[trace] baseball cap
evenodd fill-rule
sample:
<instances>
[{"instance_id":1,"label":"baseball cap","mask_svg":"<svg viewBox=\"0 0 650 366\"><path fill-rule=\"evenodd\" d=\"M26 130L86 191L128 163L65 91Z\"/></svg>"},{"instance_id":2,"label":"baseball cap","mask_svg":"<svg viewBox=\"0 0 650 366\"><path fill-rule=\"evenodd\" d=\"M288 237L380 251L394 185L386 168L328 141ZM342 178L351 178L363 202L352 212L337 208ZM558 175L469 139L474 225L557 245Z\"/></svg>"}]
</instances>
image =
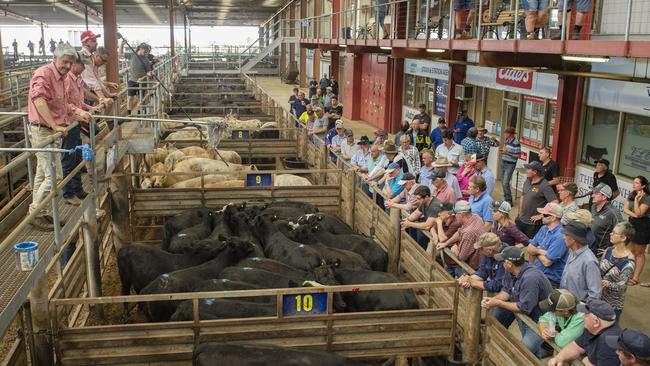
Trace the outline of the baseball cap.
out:
<instances>
[{"instance_id":1,"label":"baseball cap","mask_svg":"<svg viewBox=\"0 0 650 366\"><path fill-rule=\"evenodd\" d=\"M612 190L610 186L604 183L600 183L595 187L593 189L593 193L598 193L602 194L608 198L608 199L612 197Z\"/></svg>"},{"instance_id":2,"label":"baseball cap","mask_svg":"<svg viewBox=\"0 0 650 366\"><path fill-rule=\"evenodd\" d=\"M552 291L546 299L541 301L538 305L543 312L566 311L570 310L576 307L579 301L575 295L569 291L565 289L557 289Z\"/></svg>"},{"instance_id":3,"label":"baseball cap","mask_svg":"<svg viewBox=\"0 0 650 366\"><path fill-rule=\"evenodd\" d=\"M446 172L443 171L439 169L435 169L432 174L431 177L433 179L445 179L446 177Z\"/></svg>"},{"instance_id":4,"label":"baseball cap","mask_svg":"<svg viewBox=\"0 0 650 366\"><path fill-rule=\"evenodd\" d=\"M525 165L524 163L524 168L534 170L540 173L543 171L543 167L540 161L533 161Z\"/></svg>"},{"instance_id":5,"label":"baseball cap","mask_svg":"<svg viewBox=\"0 0 650 366\"><path fill-rule=\"evenodd\" d=\"M454 213L458 214L459 213L467 213L471 212L471 207L468 201L462 200L460 200L455 203L454 208Z\"/></svg>"},{"instance_id":6,"label":"baseball cap","mask_svg":"<svg viewBox=\"0 0 650 366\"><path fill-rule=\"evenodd\" d=\"M524 259L524 255L523 251L519 248L515 246L506 246L502 251L493 257L498 261L506 261L504 260L513 261L518 261Z\"/></svg>"},{"instance_id":7,"label":"baseball cap","mask_svg":"<svg viewBox=\"0 0 650 366\"><path fill-rule=\"evenodd\" d=\"M628 328L623 330L619 336L606 336L605 339L606 344L613 349L626 351L626 352L630 353L638 358L646 358L650 357L650 337L649 337L641 331L637 329L630 329Z\"/></svg>"},{"instance_id":8,"label":"baseball cap","mask_svg":"<svg viewBox=\"0 0 650 366\"><path fill-rule=\"evenodd\" d=\"M473 155L473 160L477 162L479 161L483 161L487 160L487 155L478 153L477 155L476 153L474 157Z\"/></svg>"},{"instance_id":9,"label":"baseball cap","mask_svg":"<svg viewBox=\"0 0 650 366\"><path fill-rule=\"evenodd\" d=\"M446 123L445 118L443 117L439 117L438 119L438 123Z\"/></svg>"},{"instance_id":10,"label":"baseball cap","mask_svg":"<svg viewBox=\"0 0 650 366\"><path fill-rule=\"evenodd\" d=\"M474 244L474 248L477 249L488 247L493 247L501 244L501 240L500 239L495 233L490 232L481 234L477 241Z\"/></svg>"},{"instance_id":11,"label":"baseball cap","mask_svg":"<svg viewBox=\"0 0 650 366\"><path fill-rule=\"evenodd\" d=\"M570 237L582 244L587 244L587 235L589 227L585 224L577 221L569 221L561 230L562 234Z\"/></svg>"},{"instance_id":12,"label":"baseball cap","mask_svg":"<svg viewBox=\"0 0 650 366\"><path fill-rule=\"evenodd\" d=\"M392 162L394 163L390 163L385 171L386 173L390 173L400 168L400 165L398 163Z\"/></svg>"},{"instance_id":13,"label":"baseball cap","mask_svg":"<svg viewBox=\"0 0 650 366\"><path fill-rule=\"evenodd\" d=\"M414 180L416 179L414 175L410 173L406 172L408 173L404 173L401 180L399 181L398 182L399 185L404 185L407 181Z\"/></svg>"},{"instance_id":14,"label":"baseball cap","mask_svg":"<svg viewBox=\"0 0 650 366\"><path fill-rule=\"evenodd\" d=\"M508 214L511 212L512 208L510 204L506 201L497 201L499 200L492 202L491 206L493 211L498 211L503 213Z\"/></svg>"},{"instance_id":15,"label":"baseball cap","mask_svg":"<svg viewBox=\"0 0 650 366\"><path fill-rule=\"evenodd\" d=\"M344 128L344 124L342 120L338 119L340 120L336 120L335 125L336 128Z\"/></svg>"},{"instance_id":16,"label":"baseball cap","mask_svg":"<svg viewBox=\"0 0 650 366\"><path fill-rule=\"evenodd\" d=\"M504 131L505 133L514 134L515 134L516 131L514 127L507 127Z\"/></svg>"},{"instance_id":17,"label":"baseball cap","mask_svg":"<svg viewBox=\"0 0 650 366\"><path fill-rule=\"evenodd\" d=\"M596 164L603 164L607 166L609 169L610 164L609 160L605 159L598 159L600 160L596 160Z\"/></svg>"},{"instance_id":18,"label":"baseball cap","mask_svg":"<svg viewBox=\"0 0 650 366\"><path fill-rule=\"evenodd\" d=\"M344 137L348 137L353 136L353 131L350 129L346 129L344 133Z\"/></svg>"},{"instance_id":19,"label":"baseball cap","mask_svg":"<svg viewBox=\"0 0 650 366\"><path fill-rule=\"evenodd\" d=\"M537 212L540 213L553 216L557 218L561 218L563 213L563 209L561 205L555 202L549 202L542 208L537 208Z\"/></svg>"},{"instance_id":20,"label":"baseball cap","mask_svg":"<svg viewBox=\"0 0 650 366\"><path fill-rule=\"evenodd\" d=\"M80 38L81 42L83 42L90 39L96 39L101 37L101 35L95 35L92 31L88 30L81 33Z\"/></svg>"},{"instance_id":21,"label":"baseball cap","mask_svg":"<svg viewBox=\"0 0 650 366\"><path fill-rule=\"evenodd\" d=\"M362 135L358 143L359 145L370 144L370 141L368 137L364 135Z\"/></svg>"},{"instance_id":22,"label":"baseball cap","mask_svg":"<svg viewBox=\"0 0 650 366\"><path fill-rule=\"evenodd\" d=\"M616 319L616 315L611 305L606 302L601 300L592 299L585 303L581 303L577 305L577 311L587 314L592 314L600 319L608 321L613 321Z\"/></svg>"},{"instance_id":23,"label":"baseball cap","mask_svg":"<svg viewBox=\"0 0 650 366\"><path fill-rule=\"evenodd\" d=\"M387 131L379 129L381 130L377 130L373 133L378 136L386 137L388 136Z\"/></svg>"}]
</instances>

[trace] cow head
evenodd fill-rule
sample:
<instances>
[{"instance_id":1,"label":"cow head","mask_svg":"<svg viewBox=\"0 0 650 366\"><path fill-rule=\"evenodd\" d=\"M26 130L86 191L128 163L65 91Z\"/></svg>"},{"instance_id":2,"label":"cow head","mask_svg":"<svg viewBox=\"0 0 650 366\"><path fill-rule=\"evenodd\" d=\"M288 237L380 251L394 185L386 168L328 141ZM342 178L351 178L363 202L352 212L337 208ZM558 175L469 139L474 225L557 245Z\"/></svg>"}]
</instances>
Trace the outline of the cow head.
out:
<instances>
[{"instance_id":1,"label":"cow head","mask_svg":"<svg viewBox=\"0 0 650 366\"><path fill-rule=\"evenodd\" d=\"M315 281L321 284L333 286L341 284L336 280L334 272L334 265L328 263L323 259L320 264L313 268L311 272ZM334 305L333 303L334 309L338 312L344 312L347 306L342 297L340 293L335 293L333 297Z\"/></svg>"}]
</instances>

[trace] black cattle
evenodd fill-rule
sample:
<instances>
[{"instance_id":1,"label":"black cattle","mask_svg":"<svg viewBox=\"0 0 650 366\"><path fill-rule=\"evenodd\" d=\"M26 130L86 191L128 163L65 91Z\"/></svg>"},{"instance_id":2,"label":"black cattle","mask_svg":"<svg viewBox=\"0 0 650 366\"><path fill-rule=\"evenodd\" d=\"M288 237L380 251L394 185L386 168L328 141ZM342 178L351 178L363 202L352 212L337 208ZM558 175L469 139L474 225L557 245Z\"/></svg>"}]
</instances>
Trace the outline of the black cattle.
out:
<instances>
[{"instance_id":1,"label":"black cattle","mask_svg":"<svg viewBox=\"0 0 650 366\"><path fill-rule=\"evenodd\" d=\"M213 218L214 214L211 212L203 216L200 223L191 227L182 230L175 235L170 240L169 247L165 249L170 252L177 253L181 253L193 250L194 244L198 241L207 238L212 232Z\"/></svg>"},{"instance_id":2,"label":"black cattle","mask_svg":"<svg viewBox=\"0 0 650 366\"><path fill-rule=\"evenodd\" d=\"M337 263L338 268L353 269L357 269L359 270L364 269L371 270L370 266L362 256L352 251L348 250L329 247L320 243L309 243L308 245L319 252L323 259L329 263Z\"/></svg>"},{"instance_id":3,"label":"black cattle","mask_svg":"<svg viewBox=\"0 0 650 366\"><path fill-rule=\"evenodd\" d=\"M262 244L258 237L251 230L249 221L253 217L262 209L258 206L246 207L246 205L228 205L225 209L225 215L234 235L240 238L254 243L260 245Z\"/></svg>"},{"instance_id":4,"label":"black cattle","mask_svg":"<svg viewBox=\"0 0 650 366\"><path fill-rule=\"evenodd\" d=\"M252 133L252 138L259 139L279 139L279 129L266 128L265 129L261 129L257 130Z\"/></svg>"},{"instance_id":5,"label":"black cattle","mask_svg":"<svg viewBox=\"0 0 650 366\"><path fill-rule=\"evenodd\" d=\"M357 234L352 228L335 215L326 213L317 213L319 214L310 215L308 214L298 218L297 223L302 225L306 224L309 225L313 225L318 224L326 230L327 232L338 235L351 234Z\"/></svg>"},{"instance_id":6,"label":"black cattle","mask_svg":"<svg viewBox=\"0 0 650 366\"><path fill-rule=\"evenodd\" d=\"M320 243L328 247L346 250L353 252L361 256L373 271L385 271L387 266L388 257L383 248L372 239L367 237L355 234L345 234L337 235L327 232L318 224L313 226L301 225L293 230L290 236L293 240L301 242L316 243Z\"/></svg>"},{"instance_id":7,"label":"black cattle","mask_svg":"<svg viewBox=\"0 0 650 366\"><path fill-rule=\"evenodd\" d=\"M210 246L206 246L205 250L198 251L184 254L175 254L167 252L150 245L137 243L122 246L117 256L118 269L122 286L122 295L129 295L132 286L137 294L146 286L160 275L182 269L199 265L213 258L219 253L217 248Z\"/></svg>"},{"instance_id":8,"label":"black cattle","mask_svg":"<svg viewBox=\"0 0 650 366\"><path fill-rule=\"evenodd\" d=\"M261 212L264 214L270 216L275 216L279 218L286 219L294 219L301 216L309 214L313 214L317 212L313 206L309 205L269 205Z\"/></svg>"},{"instance_id":9,"label":"black cattle","mask_svg":"<svg viewBox=\"0 0 650 366\"><path fill-rule=\"evenodd\" d=\"M251 257L244 259L237 264L237 267L248 267L265 270L271 272L279 274L291 278L307 278L308 273L304 271L294 268L283 263L269 258L257 257Z\"/></svg>"},{"instance_id":10,"label":"black cattle","mask_svg":"<svg viewBox=\"0 0 650 366\"><path fill-rule=\"evenodd\" d=\"M236 343L214 343L201 343L195 350L193 356L193 364L196 366L213 366L217 365L240 366L278 365L289 366L363 366L364 364L330 352L299 349L294 349L263 345L248 345Z\"/></svg>"},{"instance_id":11,"label":"black cattle","mask_svg":"<svg viewBox=\"0 0 650 366\"><path fill-rule=\"evenodd\" d=\"M252 253L253 249L249 242L243 241L236 238L230 238L228 241L223 243L223 248L215 258L198 266L188 268L160 275L140 292L143 294L154 294L188 292L192 292L196 286L204 280L217 278L224 268L235 265L242 259ZM148 302L144 304L143 310L149 319L153 321L167 321L175 309L175 303L170 301L161 301L159 302Z\"/></svg>"},{"instance_id":12,"label":"black cattle","mask_svg":"<svg viewBox=\"0 0 650 366\"><path fill-rule=\"evenodd\" d=\"M346 312L357 312L376 311L395 310L418 309L418 303L413 291L409 289L407 290L358 291L342 293L343 299L347 305ZM344 285L366 284L393 283L401 282L397 277L391 274L384 272L361 270L356 270L336 269L335 274L337 281Z\"/></svg>"},{"instance_id":13,"label":"black cattle","mask_svg":"<svg viewBox=\"0 0 650 366\"><path fill-rule=\"evenodd\" d=\"M270 303L249 302L237 300L220 298L214 299L199 299L199 320L210 320L234 318L262 317L275 316L277 311L275 303ZM180 303L169 319L171 321L186 321L193 320L193 305L191 299Z\"/></svg>"},{"instance_id":14,"label":"black cattle","mask_svg":"<svg viewBox=\"0 0 650 366\"><path fill-rule=\"evenodd\" d=\"M248 267L227 267L220 273L219 278L248 283L256 285L265 288L280 288L299 287L302 282L280 274L260 269Z\"/></svg>"},{"instance_id":15,"label":"black cattle","mask_svg":"<svg viewBox=\"0 0 650 366\"><path fill-rule=\"evenodd\" d=\"M262 243L266 256L286 264L290 266L304 271L308 271L320 265L323 259L319 252L313 248L289 239L276 227L268 217L260 215L254 218L251 223L252 229L258 238Z\"/></svg>"},{"instance_id":16,"label":"black cattle","mask_svg":"<svg viewBox=\"0 0 650 366\"><path fill-rule=\"evenodd\" d=\"M192 209L186 210L175 216L166 219L164 223L164 228L161 248L167 251L172 237L182 230L196 225L202 222L203 217L211 213L211 210L205 207L198 207Z\"/></svg>"},{"instance_id":17,"label":"black cattle","mask_svg":"<svg viewBox=\"0 0 650 366\"><path fill-rule=\"evenodd\" d=\"M240 281L235 281L223 278L219 278L217 279L213 279L202 281L195 287L193 292L203 292L224 291L247 290L261 289L265 287ZM262 303L274 302L276 298L273 296L250 296L246 297L242 297L230 298L230 299L249 302L264 302Z\"/></svg>"},{"instance_id":18,"label":"black cattle","mask_svg":"<svg viewBox=\"0 0 650 366\"><path fill-rule=\"evenodd\" d=\"M302 209L304 213L314 213L319 212L319 209L315 206L311 204L302 202L288 201L274 201L267 204L266 208L281 207L286 207L297 208Z\"/></svg>"},{"instance_id":19,"label":"black cattle","mask_svg":"<svg viewBox=\"0 0 650 366\"><path fill-rule=\"evenodd\" d=\"M234 235L229 225L228 221L226 217L225 211L218 211L213 213L212 231L208 237L208 239L219 239L219 237L228 237Z\"/></svg>"}]
</instances>

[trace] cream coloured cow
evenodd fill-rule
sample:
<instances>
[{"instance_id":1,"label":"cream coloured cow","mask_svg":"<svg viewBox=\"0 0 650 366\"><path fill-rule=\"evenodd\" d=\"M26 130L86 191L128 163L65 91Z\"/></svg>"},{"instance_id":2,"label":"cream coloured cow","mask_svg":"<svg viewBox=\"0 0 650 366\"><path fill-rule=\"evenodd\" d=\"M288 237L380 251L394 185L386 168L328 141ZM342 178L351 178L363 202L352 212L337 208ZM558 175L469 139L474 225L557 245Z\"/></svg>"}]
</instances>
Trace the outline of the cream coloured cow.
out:
<instances>
[{"instance_id":1,"label":"cream coloured cow","mask_svg":"<svg viewBox=\"0 0 650 366\"><path fill-rule=\"evenodd\" d=\"M278 187L299 186L311 186L312 184L308 179L300 176L289 174L280 174L275 176L274 186Z\"/></svg>"}]
</instances>

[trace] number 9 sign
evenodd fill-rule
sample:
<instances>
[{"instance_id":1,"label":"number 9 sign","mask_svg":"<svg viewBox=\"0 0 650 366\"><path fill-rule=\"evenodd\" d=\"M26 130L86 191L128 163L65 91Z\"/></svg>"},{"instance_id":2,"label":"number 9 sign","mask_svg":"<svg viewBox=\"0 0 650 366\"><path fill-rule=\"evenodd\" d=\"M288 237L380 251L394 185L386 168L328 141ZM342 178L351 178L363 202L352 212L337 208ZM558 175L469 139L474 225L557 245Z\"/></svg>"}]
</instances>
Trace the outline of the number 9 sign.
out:
<instances>
[{"instance_id":1,"label":"number 9 sign","mask_svg":"<svg viewBox=\"0 0 650 366\"><path fill-rule=\"evenodd\" d=\"M249 173L251 174L247 174L246 185L249 186L255 187L256 186L271 186L272 184L272 178L271 174L267 173Z\"/></svg>"}]
</instances>

